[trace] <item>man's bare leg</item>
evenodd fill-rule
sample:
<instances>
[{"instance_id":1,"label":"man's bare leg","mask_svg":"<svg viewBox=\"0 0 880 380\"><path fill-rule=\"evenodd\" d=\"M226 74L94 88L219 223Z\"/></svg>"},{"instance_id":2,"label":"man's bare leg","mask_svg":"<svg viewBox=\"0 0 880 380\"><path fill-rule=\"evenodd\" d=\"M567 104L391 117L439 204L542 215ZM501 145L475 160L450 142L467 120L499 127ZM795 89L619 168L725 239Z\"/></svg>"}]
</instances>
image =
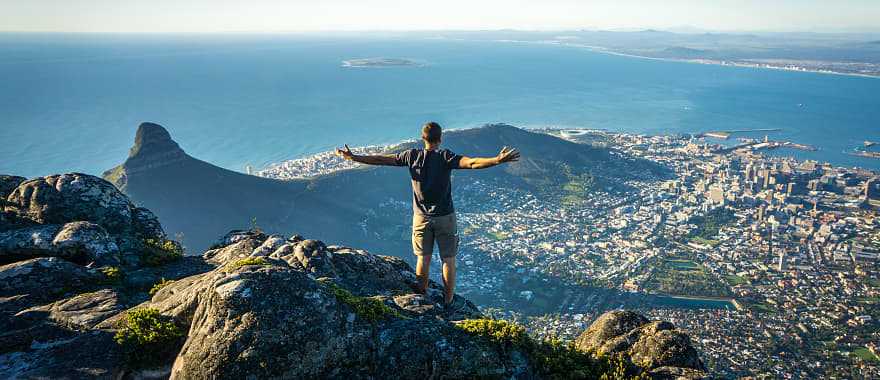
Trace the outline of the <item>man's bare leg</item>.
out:
<instances>
[{"instance_id":1,"label":"man's bare leg","mask_svg":"<svg viewBox=\"0 0 880 380\"><path fill-rule=\"evenodd\" d=\"M431 256L423 256L419 255L417 259L416 273L418 284L419 289L417 290L422 294L426 294L429 278L429 272L431 261Z\"/></svg>"},{"instance_id":2,"label":"man's bare leg","mask_svg":"<svg viewBox=\"0 0 880 380\"><path fill-rule=\"evenodd\" d=\"M456 257L450 257L448 258L442 258L442 275L444 286L444 300L447 305L452 303L454 295L456 276Z\"/></svg>"}]
</instances>

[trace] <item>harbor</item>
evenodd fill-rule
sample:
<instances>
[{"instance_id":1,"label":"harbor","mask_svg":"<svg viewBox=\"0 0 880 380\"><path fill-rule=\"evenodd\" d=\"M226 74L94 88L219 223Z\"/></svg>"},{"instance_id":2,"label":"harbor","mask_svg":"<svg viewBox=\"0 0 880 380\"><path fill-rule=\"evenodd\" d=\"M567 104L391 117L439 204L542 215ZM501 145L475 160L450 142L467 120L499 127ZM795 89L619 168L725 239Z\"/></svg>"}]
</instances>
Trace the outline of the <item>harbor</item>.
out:
<instances>
[{"instance_id":1,"label":"harbor","mask_svg":"<svg viewBox=\"0 0 880 380\"><path fill-rule=\"evenodd\" d=\"M705 132L695 135L695 137L709 137L721 139L728 139L734 134L744 133L765 132L779 132L783 130L780 128L758 128L756 129L744 129L738 130L716 131L711 131Z\"/></svg>"},{"instance_id":2,"label":"harbor","mask_svg":"<svg viewBox=\"0 0 880 380\"><path fill-rule=\"evenodd\" d=\"M717 153L755 151L766 150L772 150L782 148L786 148L807 151L816 151L819 149L812 145L781 140L779 141L770 140L768 136L765 136L763 140L744 138L739 139L742 143L738 145L723 148L716 151Z\"/></svg>"}]
</instances>

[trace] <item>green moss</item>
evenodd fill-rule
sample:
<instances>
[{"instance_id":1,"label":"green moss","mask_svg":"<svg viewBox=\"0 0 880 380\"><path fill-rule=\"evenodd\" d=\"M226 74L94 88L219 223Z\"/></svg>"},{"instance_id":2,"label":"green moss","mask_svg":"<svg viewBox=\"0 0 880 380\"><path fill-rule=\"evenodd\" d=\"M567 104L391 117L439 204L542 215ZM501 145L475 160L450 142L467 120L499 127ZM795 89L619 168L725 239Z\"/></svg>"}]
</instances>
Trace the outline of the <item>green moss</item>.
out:
<instances>
[{"instance_id":1,"label":"green moss","mask_svg":"<svg viewBox=\"0 0 880 380\"><path fill-rule=\"evenodd\" d=\"M354 311L356 315L371 322L375 322L390 317L403 318L403 316L396 310L388 306L379 299L371 297L362 297L356 296L347 290L331 282L325 281L326 285L333 293L337 300L349 306Z\"/></svg>"},{"instance_id":2,"label":"green moss","mask_svg":"<svg viewBox=\"0 0 880 380\"><path fill-rule=\"evenodd\" d=\"M118 330L114 337L115 342L123 348L130 364L139 367L152 365L175 352L182 340L183 332L170 318L162 315L156 308L143 308L127 311L117 325Z\"/></svg>"},{"instance_id":3,"label":"green moss","mask_svg":"<svg viewBox=\"0 0 880 380\"><path fill-rule=\"evenodd\" d=\"M183 247L177 241L166 239L144 239L144 245L145 249L141 257L143 264L150 266L160 266L180 259L183 257L184 253Z\"/></svg>"},{"instance_id":4,"label":"green moss","mask_svg":"<svg viewBox=\"0 0 880 380\"><path fill-rule=\"evenodd\" d=\"M858 348L853 351L853 354L862 360L868 362L880 362L880 358L876 355L866 348L862 347L863 348Z\"/></svg>"},{"instance_id":5,"label":"green moss","mask_svg":"<svg viewBox=\"0 0 880 380\"><path fill-rule=\"evenodd\" d=\"M105 279L104 283L109 284L115 284L120 282L124 276L123 271L118 267L113 266L109 267L101 268L101 272L105 275Z\"/></svg>"},{"instance_id":6,"label":"green moss","mask_svg":"<svg viewBox=\"0 0 880 380\"><path fill-rule=\"evenodd\" d=\"M249 257L247 258L241 259L230 263L226 265L226 271L229 272L236 270L244 266L254 265L267 266L271 264L262 257Z\"/></svg>"},{"instance_id":7,"label":"green moss","mask_svg":"<svg viewBox=\"0 0 880 380\"><path fill-rule=\"evenodd\" d=\"M160 281L153 285L154 286L150 289L149 294L151 296L155 295L156 293L164 287L174 282L174 280L167 280L163 278Z\"/></svg>"},{"instance_id":8,"label":"green moss","mask_svg":"<svg viewBox=\"0 0 880 380\"><path fill-rule=\"evenodd\" d=\"M640 378L646 378L644 373L638 374L636 368L621 356L613 357L595 357L589 353L577 349L573 343L566 343L554 338L543 340L536 340L529 336L523 326L503 320L487 319L472 319L459 322L456 326L472 335L481 337L497 345L503 350L517 350L524 354L535 369L540 378L555 379L605 379L610 380Z\"/></svg>"}]
</instances>

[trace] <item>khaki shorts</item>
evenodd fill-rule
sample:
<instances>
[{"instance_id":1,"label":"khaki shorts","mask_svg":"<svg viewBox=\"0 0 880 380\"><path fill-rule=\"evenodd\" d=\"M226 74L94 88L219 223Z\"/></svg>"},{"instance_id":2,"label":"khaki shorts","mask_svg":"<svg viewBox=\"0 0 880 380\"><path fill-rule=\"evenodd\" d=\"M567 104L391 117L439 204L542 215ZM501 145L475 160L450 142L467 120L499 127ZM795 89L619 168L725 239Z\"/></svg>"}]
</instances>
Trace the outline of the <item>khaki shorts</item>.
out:
<instances>
[{"instance_id":1,"label":"khaki shorts","mask_svg":"<svg viewBox=\"0 0 880 380\"><path fill-rule=\"evenodd\" d=\"M414 254L418 256L432 256L434 243L436 241L439 248L441 258L446 258L455 257L458 251L459 239L455 213L442 216L432 217L414 213L413 218L412 239L412 243Z\"/></svg>"}]
</instances>

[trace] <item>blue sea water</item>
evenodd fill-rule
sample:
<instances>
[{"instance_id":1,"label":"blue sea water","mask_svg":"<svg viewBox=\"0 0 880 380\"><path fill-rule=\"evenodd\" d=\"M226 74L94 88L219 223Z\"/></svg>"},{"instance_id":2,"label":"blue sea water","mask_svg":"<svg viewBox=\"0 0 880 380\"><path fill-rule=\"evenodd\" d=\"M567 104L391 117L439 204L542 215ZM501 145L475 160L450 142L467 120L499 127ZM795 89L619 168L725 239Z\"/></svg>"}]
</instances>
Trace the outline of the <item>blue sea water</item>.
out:
<instances>
[{"instance_id":1,"label":"blue sea water","mask_svg":"<svg viewBox=\"0 0 880 380\"><path fill-rule=\"evenodd\" d=\"M416 137L420 124L433 119L450 128L472 127L495 121L530 127L558 126L598 128L652 134L759 128L783 128L771 137L819 146L819 151L790 153L842 165L880 169L880 160L844 155L864 140L880 140L880 80L871 78L680 63L601 54L581 48L541 44L374 36L268 35L84 35L0 33L0 172L28 176L73 171L97 174L125 160L138 123L149 120L164 125L189 154L239 172L249 164L258 169L270 163L323 151L344 143L356 145L389 143ZM341 67L344 59L372 57L408 58L426 61L427 66L372 69Z\"/></svg>"}]
</instances>

